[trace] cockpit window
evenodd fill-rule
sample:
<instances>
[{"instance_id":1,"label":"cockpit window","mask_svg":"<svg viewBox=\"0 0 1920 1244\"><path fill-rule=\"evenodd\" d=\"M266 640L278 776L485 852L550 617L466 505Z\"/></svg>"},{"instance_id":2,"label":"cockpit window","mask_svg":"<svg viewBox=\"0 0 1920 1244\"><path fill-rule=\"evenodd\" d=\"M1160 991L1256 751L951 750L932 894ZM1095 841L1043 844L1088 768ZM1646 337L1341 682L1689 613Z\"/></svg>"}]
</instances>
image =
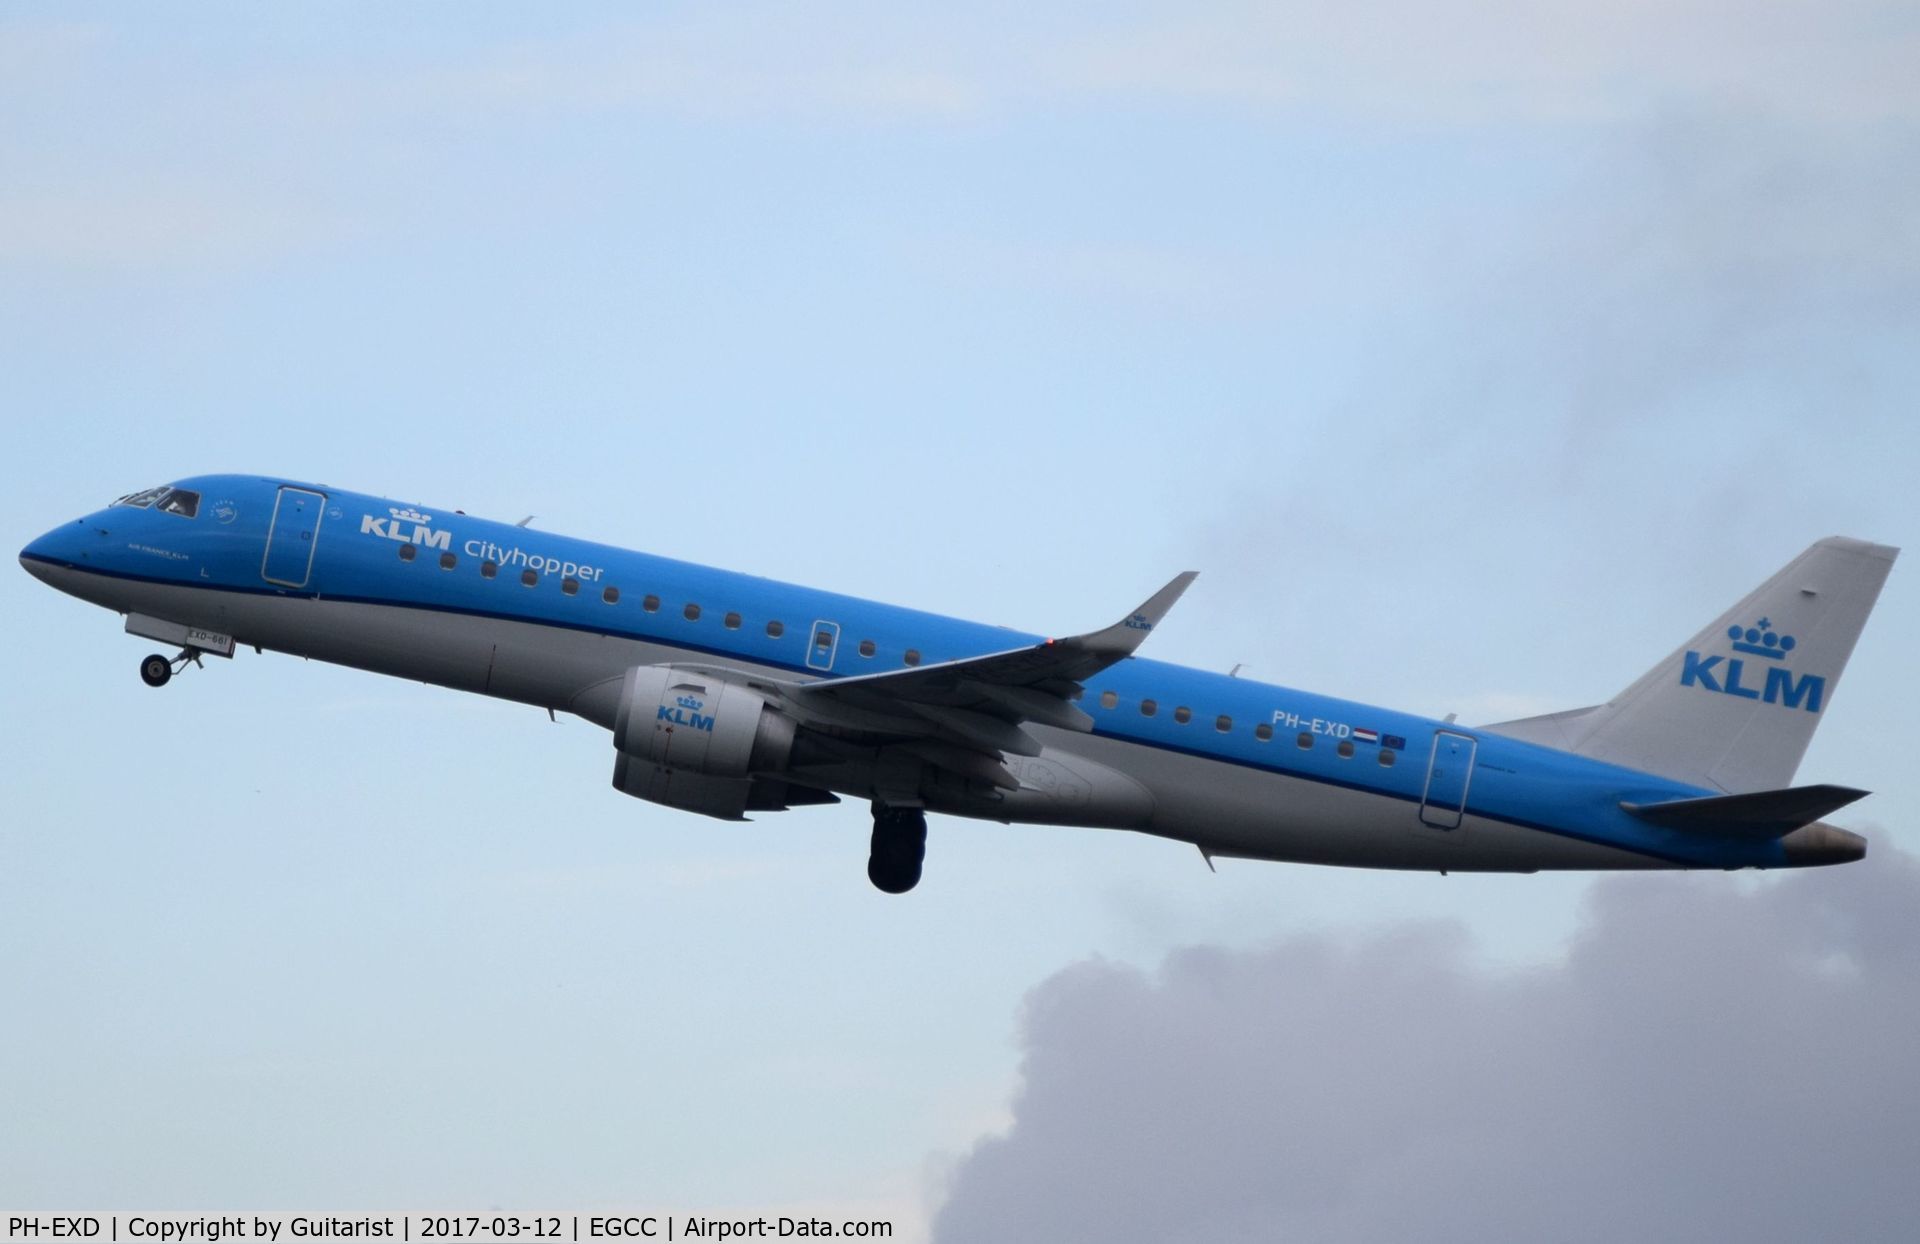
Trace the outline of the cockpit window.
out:
<instances>
[{"instance_id":1,"label":"cockpit window","mask_svg":"<svg viewBox=\"0 0 1920 1244\"><path fill-rule=\"evenodd\" d=\"M118 506L127 506L139 508L147 508L172 490L168 485L147 489L123 496L111 504Z\"/></svg>"},{"instance_id":2,"label":"cockpit window","mask_svg":"<svg viewBox=\"0 0 1920 1244\"><path fill-rule=\"evenodd\" d=\"M196 517L200 500L200 494L194 491L172 487L155 503L155 509L161 512L192 518Z\"/></svg>"}]
</instances>

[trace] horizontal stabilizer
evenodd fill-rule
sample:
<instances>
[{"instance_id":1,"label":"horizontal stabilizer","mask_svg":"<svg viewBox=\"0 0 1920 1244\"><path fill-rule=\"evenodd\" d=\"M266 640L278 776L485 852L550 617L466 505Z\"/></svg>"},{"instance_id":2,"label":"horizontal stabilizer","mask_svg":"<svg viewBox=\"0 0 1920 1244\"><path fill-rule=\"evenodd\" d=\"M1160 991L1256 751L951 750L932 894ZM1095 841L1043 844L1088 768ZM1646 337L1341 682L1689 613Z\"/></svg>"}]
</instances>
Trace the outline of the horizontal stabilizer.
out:
<instances>
[{"instance_id":1,"label":"horizontal stabilizer","mask_svg":"<svg viewBox=\"0 0 1920 1244\"><path fill-rule=\"evenodd\" d=\"M1865 796L1870 792L1836 785L1821 784L1770 791L1677 800L1652 804L1621 803L1622 809L1638 818L1666 828L1718 836L1767 839L1785 835Z\"/></svg>"}]
</instances>

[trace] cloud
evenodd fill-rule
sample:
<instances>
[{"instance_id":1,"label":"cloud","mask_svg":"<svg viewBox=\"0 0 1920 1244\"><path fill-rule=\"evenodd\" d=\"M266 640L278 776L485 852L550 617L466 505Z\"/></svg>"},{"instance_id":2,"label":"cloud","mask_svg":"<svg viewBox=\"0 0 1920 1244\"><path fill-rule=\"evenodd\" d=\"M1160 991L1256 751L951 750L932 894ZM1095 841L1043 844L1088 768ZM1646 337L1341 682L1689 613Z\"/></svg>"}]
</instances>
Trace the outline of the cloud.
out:
<instances>
[{"instance_id":1,"label":"cloud","mask_svg":"<svg viewBox=\"0 0 1920 1244\"><path fill-rule=\"evenodd\" d=\"M1465 934L1450 924L1408 925L1358 940L1303 936L1257 952L1199 948L1173 954L1152 974L1094 960L1039 985L1025 1005L1023 1078L1010 1131L982 1141L956 1170L934 1237L955 1244L996 1239L1253 1241L1742 1239L1747 1242L1908 1239L1920 1208L1910 1157L1920 1144L1920 1062L1911 1051L1920 1023L1920 862L1884 848L1865 864L1746 886L1723 875L1610 878L1593 889L1583 929L1560 966L1517 973L1475 967Z\"/></svg>"},{"instance_id":2,"label":"cloud","mask_svg":"<svg viewBox=\"0 0 1920 1244\"><path fill-rule=\"evenodd\" d=\"M1121 33L1097 35L1058 50L1050 63L1060 85L1084 91L1173 95L1272 109L1341 112L1426 124L1588 122L1641 114L1649 102L1703 100L1765 105L1844 124L1920 115L1920 81L1910 70L1920 52L1920 31L1892 5L1868 0L1837 7L1803 0L1641 2L1398 0L1362 5L1315 0L1281 4L1248 1L1201 6L1164 6Z\"/></svg>"},{"instance_id":3,"label":"cloud","mask_svg":"<svg viewBox=\"0 0 1920 1244\"><path fill-rule=\"evenodd\" d=\"M905 24L881 14L749 8L684 13L488 47L479 54L366 83L362 105L388 112L481 117L514 113L629 112L723 121L757 119L877 122L947 120L970 116L980 107L978 73L956 57L963 45L934 18Z\"/></svg>"},{"instance_id":4,"label":"cloud","mask_svg":"<svg viewBox=\"0 0 1920 1244\"><path fill-rule=\"evenodd\" d=\"M1546 329L1564 343L1553 359L1554 371L1628 373L1627 391L1606 394L1618 412L1631 412L1684 387L1673 380L1770 364L1784 349L1830 357L1836 343L1818 338L1818 326L1843 316L1870 333L1876 323L1913 324L1912 299L1920 287L1920 179L1916 179L1910 128L1864 128L1837 135L1773 118L1709 108L1669 111L1599 147L1594 174L1581 178L1553 208L1551 226L1511 252L1492 292L1509 292L1532 319L1548 308Z\"/></svg>"},{"instance_id":5,"label":"cloud","mask_svg":"<svg viewBox=\"0 0 1920 1244\"><path fill-rule=\"evenodd\" d=\"M1892 4L1863 0L1836 5L1797 0L1592 4L1588 0L1343 4L1328 0L1218 0L1204 4L1143 4L1116 15L1108 6L1037 12L1030 6L992 6L963 16L883 5L758 5L680 12L489 48L478 56L418 75L411 86L446 105L484 108L639 108L721 118L818 118L939 123L1067 105L1111 106L1118 100L1203 101L1274 113L1354 116L1430 125L1588 122L1643 116L1650 106L1710 100L1846 124L1920 116L1920 32Z\"/></svg>"},{"instance_id":6,"label":"cloud","mask_svg":"<svg viewBox=\"0 0 1920 1244\"><path fill-rule=\"evenodd\" d=\"M261 262L308 250L344 237L344 226L324 210L244 185L191 184L184 178L156 177L133 184L102 178L92 184L46 192L0 192L0 263L117 267Z\"/></svg>"},{"instance_id":7,"label":"cloud","mask_svg":"<svg viewBox=\"0 0 1920 1244\"><path fill-rule=\"evenodd\" d=\"M411 220L467 205L447 189L467 149L602 122L610 160L624 161L633 138L693 126L994 133L1025 123L1041 134L1064 115L1112 119L1118 135L1136 111L1222 106L1272 123L1378 127L1409 137L1448 127L1499 127L1514 135L1560 134L1560 149L1585 142L1590 130L1708 109L1853 141L1866 161L1909 149L1920 114L1920 29L1872 0L1829 6L1786 0L1741 6L1706 0L1660 5L1389 3L1358 7L1317 1L1281 5L1234 2L1059 13L1015 6L956 14L882 6L750 6L517 25L370 55L358 31L321 23L310 48L273 25L234 27L233 44L180 46L124 17L119 25L0 22L0 162L25 170L0 193L0 260L87 263L257 261L356 238L395 216ZM1797 197L1790 182L1757 186L1766 238L1738 206L1692 238L1716 255L1750 240L1781 245L1786 254L1886 234L1911 240L1910 185L1840 200L1842 225L1864 220L1871 232L1828 226L1830 204ZM1246 300L1232 250L1194 256L1124 238L1042 258L1057 281L1079 288L1166 291L1173 300ZM488 180L460 191L482 199L498 191ZM1018 244L988 264L1022 265ZM1877 141L1852 132L1884 126Z\"/></svg>"},{"instance_id":8,"label":"cloud","mask_svg":"<svg viewBox=\"0 0 1920 1244\"><path fill-rule=\"evenodd\" d=\"M108 37L107 27L97 22L12 20L0 22L0 91L20 91L24 85L40 85L68 73Z\"/></svg>"}]
</instances>

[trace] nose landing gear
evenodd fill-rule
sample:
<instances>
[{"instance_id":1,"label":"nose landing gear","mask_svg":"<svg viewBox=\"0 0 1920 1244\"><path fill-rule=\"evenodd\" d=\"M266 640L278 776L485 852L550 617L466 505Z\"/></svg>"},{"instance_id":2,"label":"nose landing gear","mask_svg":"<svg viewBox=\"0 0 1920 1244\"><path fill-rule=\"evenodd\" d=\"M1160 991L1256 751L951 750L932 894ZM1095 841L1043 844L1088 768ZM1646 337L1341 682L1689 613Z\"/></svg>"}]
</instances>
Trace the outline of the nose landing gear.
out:
<instances>
[{"instance_id":1,"label":"nose landing gear","mask_svg":"<svg viewBox=\"0 0 1920 1244\"><path fill-rule=\"evenodd\" d=\"M876 888L891 894L904 893L914 888L921 876L927 832L925 814L919 808L891 808L876 802L873 806L874 825L868 868L869 879Z\"/></svg>"},{"instance_id":2,"label":"nose landing gear","mask_svg":"<svg viewBox=\"0 0 1920 1244\"><path fill-rule=\"evenodd\" d=\"M189 663L202 668L199 650L189 647L182 651L180 656L171 660L159 653L149 655L140 662L140 676L147 686L158 688L166 685L175 673L179 672Z\"/></svg>"}]
</instances>

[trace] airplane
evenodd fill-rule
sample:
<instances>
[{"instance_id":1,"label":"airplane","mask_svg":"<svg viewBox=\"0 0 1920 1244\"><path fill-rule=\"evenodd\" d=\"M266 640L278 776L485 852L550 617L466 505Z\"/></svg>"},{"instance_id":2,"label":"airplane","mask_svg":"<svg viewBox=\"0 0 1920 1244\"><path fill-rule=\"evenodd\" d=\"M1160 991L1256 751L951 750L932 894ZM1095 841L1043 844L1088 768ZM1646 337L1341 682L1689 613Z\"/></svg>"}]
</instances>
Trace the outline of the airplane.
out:
<instances>
[{"instance_id":1,"label":"airplane","mask_svg":"<svg viewBox=\"0 0 1920 1244\"><path fill-rule=\"evenodd\" d=\"M1851 538L1823 538L1605 704L1474 727L1135 656L1196 575L1186 571L1106 628L1055 639L749 576L429 507L282 478L221 474L145 489L47 533L20 552L23 568L52 587L125 616L125 631L179 649L142 660L141 678L156 688L202 657L271 650L567 712L612 732L614 788L640 799L723 820L852 798L871 804L868 879L884 893L911 891L923 872L929 812L1006 822L1132 830L1197 845L1203 856L1448 872L1799 867L1861 860L1866 839L1820 819L1868 793L1848 786L1790 784L1899 550Z\"/></svg>"}]
</instances>

